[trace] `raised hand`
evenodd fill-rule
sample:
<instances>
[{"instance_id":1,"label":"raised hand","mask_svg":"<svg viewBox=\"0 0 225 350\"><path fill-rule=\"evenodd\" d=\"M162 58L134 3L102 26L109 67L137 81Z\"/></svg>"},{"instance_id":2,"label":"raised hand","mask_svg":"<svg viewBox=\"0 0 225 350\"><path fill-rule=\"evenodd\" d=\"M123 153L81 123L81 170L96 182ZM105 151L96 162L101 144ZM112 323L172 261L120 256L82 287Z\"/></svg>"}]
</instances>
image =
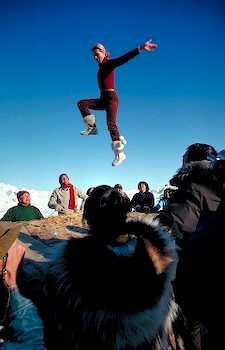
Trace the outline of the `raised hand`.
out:
<instances>
[{"instance_id":1,"label":"raised hand","mask_svg":"<svg viewBox=\"0 0 225 350\"><path fill-rule=\"evenodd\" d=\"M142 50L149 51L154 51L154 49L155 49L159 46L157 45L158 44L152 43L152 39L151 39L147 41L142 45L140 46L141 52Z\"/></svg>"}]
</instances>

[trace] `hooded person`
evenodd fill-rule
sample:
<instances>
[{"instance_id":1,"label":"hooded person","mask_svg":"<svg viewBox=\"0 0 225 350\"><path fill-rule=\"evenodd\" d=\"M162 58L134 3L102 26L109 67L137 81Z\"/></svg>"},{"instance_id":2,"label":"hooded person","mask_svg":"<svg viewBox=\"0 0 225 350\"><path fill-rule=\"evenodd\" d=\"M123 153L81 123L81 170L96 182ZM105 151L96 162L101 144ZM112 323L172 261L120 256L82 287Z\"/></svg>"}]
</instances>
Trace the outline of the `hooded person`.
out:
<instances>
[{"instance_id":1,"label":"hooded person","mask_svg":"<svg viewBox=\"0 0 225 350\"><path fill-rule=\"evenodd\" d=\"M168 349L168 335L169 321L177 308L172 301L172 288L171 283L175 275L177 257L175 242L167 230L159 224L148 218L126 218L129 207L123 197L117 190L105 185L95 187L90 197L86 200L84 208L84 216L90 228L90 234L82 238L72 238L66 242L62 243L48 269L45 284L47 303L50 308L47 313L53 316L49 324L56 327L53 331L53 345L49 345L49 349L59 349L63 347L67 349L118 350Z\"/></svg>"},{"instance_id":2,"label":"hooded person","mask_svg":"<svg viewBox=\"0 0 225 350\"><path fill-rule=\"evenodd\" d=\"M80 100L77 104L83 118L84 123L87 129L80 134L84 136L93 135L97 135L98 133L95 116L89 110L105 110L107 117L107 125L112 141L112 149L115 154L115 158L111 165L116 166L120 165L126 158L124 151L124 147L127 143L124 137L120 133L116 122L118 107L118 96L115 89L114 76L116 68L126 63L138 55L143 51L152 51L158 46L149 40L145 42L145 43L121 56L113 59L109 59L109 54L104 46L100 43L95 44L92 48L93 55L99 66L98 75L98 83L100 91L100 98L96 99L90 99Z\"/></svg>"}]
</instances>

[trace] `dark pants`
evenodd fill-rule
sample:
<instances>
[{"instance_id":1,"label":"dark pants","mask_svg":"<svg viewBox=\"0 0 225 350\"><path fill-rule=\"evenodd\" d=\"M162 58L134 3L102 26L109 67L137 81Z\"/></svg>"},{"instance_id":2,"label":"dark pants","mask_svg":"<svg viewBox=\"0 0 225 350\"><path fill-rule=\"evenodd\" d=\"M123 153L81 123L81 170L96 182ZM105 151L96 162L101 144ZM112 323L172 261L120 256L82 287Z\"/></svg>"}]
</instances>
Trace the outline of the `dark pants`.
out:
<instances>
[{"instance_id":1,"label":"dark pants","mask_svg":"<svg viewBox=\"0 0 225 350\"><path fill-rule=\"evenodd\" d=\"M112 140L118 140L120 135L116 122L118 107L118 97L115 91L105 91L103 92L102 92L99 99L87 99L78 101L78 107L83 117L83 118L91 114L90 109L95 110L106 110L107 120L107 124Z\"/></svg>"}]
</instances>

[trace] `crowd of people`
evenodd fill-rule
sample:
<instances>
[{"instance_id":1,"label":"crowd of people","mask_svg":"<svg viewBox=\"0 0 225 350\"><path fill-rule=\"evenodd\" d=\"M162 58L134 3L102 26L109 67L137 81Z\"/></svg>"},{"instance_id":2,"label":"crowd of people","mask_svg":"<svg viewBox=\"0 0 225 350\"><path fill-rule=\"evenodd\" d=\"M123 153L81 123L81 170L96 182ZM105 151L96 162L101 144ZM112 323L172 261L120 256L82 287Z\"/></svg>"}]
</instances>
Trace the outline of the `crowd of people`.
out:
<instances>
[{"instance_id":1,"label":"crowd of people","mask_svg":"<svg viewBox=\"0 0 225 350\"><path fill-rule=\"evenodd\" d=\"M70 183L68 174L60 174L59 179L60 187L54 190L49 200L49 207L56 210L59 215L66 215L77 211L78 198L82 199L83 218L89 227L89 234L81 238L72 238L53 249L52 258L40 283L42 292L40 299L42 303L36 304L21 292L20 276L23 272L24 249L18 238L21 227L18 223L0 226L0 349L41 349L117 350L121 349L154 350L212 350L225 348L224 328L221 319L224 309L224 289L222 281L224 263L223 258L224 229L223 218L225 203L225 151L218 153L211 145L196 143L188 147L183 157L183 164L170 181L170 185L165 188L163 196L156 206L147 182L141 181L138 185L138 192L130 199L125 193L121 184L90 187L86 194ZM19 204L3 216L2 221L25 221L42 218L40 211L30 204L30 197L28 191L20 191L17 196ZM128 215L130 211L142 212L144 215Z\"/></svg>"}]
</instances>

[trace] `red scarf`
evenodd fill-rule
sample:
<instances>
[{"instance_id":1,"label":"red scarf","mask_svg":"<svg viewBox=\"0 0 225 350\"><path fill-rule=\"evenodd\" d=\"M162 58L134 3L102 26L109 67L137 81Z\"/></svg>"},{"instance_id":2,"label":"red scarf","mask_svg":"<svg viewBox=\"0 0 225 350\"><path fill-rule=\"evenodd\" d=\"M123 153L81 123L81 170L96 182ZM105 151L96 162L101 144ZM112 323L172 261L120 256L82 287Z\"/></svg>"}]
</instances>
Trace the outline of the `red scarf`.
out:
<instances>
[{"instance_id":1,"label":"red scarf","mask_svg":"<svg viewBox=\"0 0 225 350\"><path fill-rule=\"evenodd\" d=\"M67 207L70 209L75 210L76 206L75 198L74 189L73 185L71 184L62 184L62 188L64 189L69 188L70 194L69 206Z\"/></svg>"}]
</instances>

